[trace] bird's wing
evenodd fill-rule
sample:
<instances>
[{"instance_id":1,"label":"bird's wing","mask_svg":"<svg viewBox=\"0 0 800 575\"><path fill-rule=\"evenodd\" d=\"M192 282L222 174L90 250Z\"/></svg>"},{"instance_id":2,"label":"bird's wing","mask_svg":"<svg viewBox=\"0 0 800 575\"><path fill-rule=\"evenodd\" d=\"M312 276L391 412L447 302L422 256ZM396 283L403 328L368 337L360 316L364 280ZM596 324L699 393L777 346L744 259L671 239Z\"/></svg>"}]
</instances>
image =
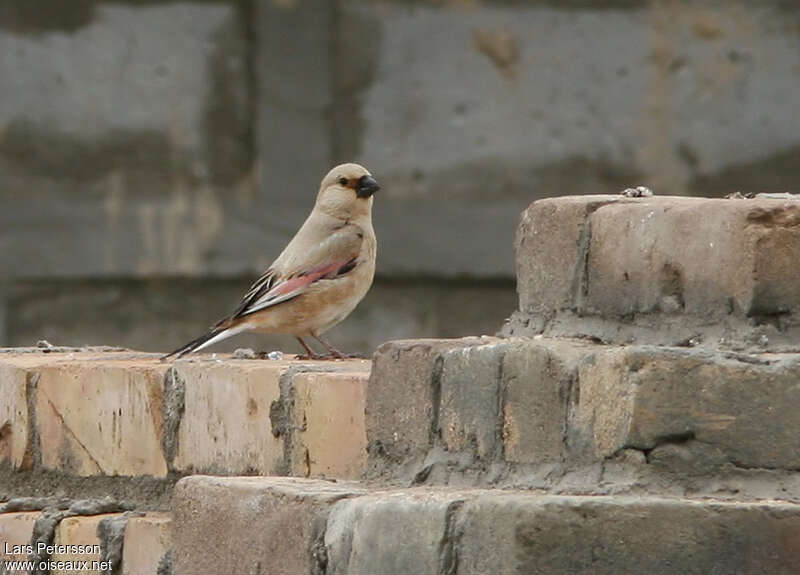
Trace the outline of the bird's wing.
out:
<instances>
[{"instance_id":1,"label":"bird's wing","mask_svg":"<svg viewBox=\"0 0 800 575\"><path fill-rule=\"evenodd\" d=\"M229 319L236 319L273 306L298 296L318 281L342 276L355 268L357 258L361 250L364 234L360 227L354 224L346 224L338 227L324 240L310 247L306 252L294 254L286 268L280 271L274 266L267 270L251 287L237 308Z\"/></svg>"}]
</instances>

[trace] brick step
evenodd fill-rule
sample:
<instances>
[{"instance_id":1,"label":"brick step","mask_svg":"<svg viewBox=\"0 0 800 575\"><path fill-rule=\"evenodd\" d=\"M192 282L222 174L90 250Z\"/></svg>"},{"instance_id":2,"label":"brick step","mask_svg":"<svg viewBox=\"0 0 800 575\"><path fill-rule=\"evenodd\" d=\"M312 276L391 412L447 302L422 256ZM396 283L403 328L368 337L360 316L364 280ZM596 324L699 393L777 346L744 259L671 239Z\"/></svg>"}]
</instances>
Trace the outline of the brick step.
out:
<instances>
[{"instance_id":1,"label":"brick step","mask_svg":"<svg viewBox=\"0 0 800 575\"><path fill-rule=\"evenodd\" d=\"M330 361L244 360L206 356L163 363L153 354L90 351L21 353L11 350L0 353L0 459L13 470L33 473L54 472L77 476L149 476L163 479L198 472L221 474L289 474L302 476L359 477L365 462L365 441L363 413L370 362L365 360Z\"/></svg>"},{"instance_id":2,"label":"brick step","mask_svg":"<svg viewBox=\"0 0 800 575\"><path fill-rule=\"evenodd\" d=\"M419 487L406 489L370 490L357 484L286 478L247 478L191 476L177 483L174 499L173 566L175 575L196 575L226 573L268 573L272 575L295 575L300 573L366 575L516 574L520 573L616 575L649 573L653 575L681 573L792 574L800 573L800 505L773 501L729 502L651 497L552 496L533 492Z\"/></svg>"},{"instance_id":3,"label":"brick step","mask_svg":"<svg viewBox=\"0 0 800 575\"><path fill-rule=\"evenodd\" d=\"M0 512L0 545L4 545L0 562L5 568L1 573L48 573L52 574L113 572L123 575L156 575L160 564L169 564L171 558L167 554L171 546L171 517L169 513L159 512L139 513L135 512L115 513L103 512L103 502L82 501L70 506L54 506L41 510ZM20 563L33 562L34 569L19 568ZM10 562L17 562L17 569L12 569ZM79 548L63 546L84 546Z\"/></svg>"},{"instance_id":4,"label":"brick step","mask_svg":"<svg viewBox=\"0 0 800 575\"><path fill-rule=\"evenodd\" d=\"M746 473L755 470L778 472L794 477L800 466L800 412L795 408L800 402L800 353L745 354L711 350L638 345L622 346L593 344L585 341L548 338L481 338L454 340L421 340L390 342L380 347L374 357L366 404L369 477L381 477L394 470L401 480L451 483L455 466L482 477L492 485L505 473L535 475L546 463L552 476L554 467L617 461L621 457L640 463L637 474L656 467L678 473L710 476L721 471Z\"/></svg>"},{"instance_id":5,"label":"brick step","mask_svg":"<svg viewBox=\"0 0 800 575\"><path fill-rule=\"evenodd\" d=\"M670 344L688 340L713 345L769 347L796 346L800 320L800 200L762 198L741 200L671 197L626 198L618 196L575 196L544 199L535 202L522 213L515 244L519 310L506 330L509 334L590 335L607 341Z\"/></svg>"}]
</instances>

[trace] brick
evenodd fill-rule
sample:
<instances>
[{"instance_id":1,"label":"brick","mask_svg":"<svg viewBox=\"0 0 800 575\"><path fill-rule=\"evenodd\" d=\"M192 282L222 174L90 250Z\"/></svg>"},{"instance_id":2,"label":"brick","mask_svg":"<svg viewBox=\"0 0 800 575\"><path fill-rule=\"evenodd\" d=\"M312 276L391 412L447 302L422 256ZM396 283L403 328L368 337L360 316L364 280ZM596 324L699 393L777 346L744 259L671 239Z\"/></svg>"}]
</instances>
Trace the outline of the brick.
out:
<instances>
[{"instance_id":1,"label":"brick","mask_svg":"<svg viewBox=\"0 0 800 575\"><path fill-rule=\"evenodd\" d=\"M180 361L175 363L175 373L185 386L184 411L178 433L178 448L173 467L178 471L209 472L232 474L254 472L265 474L275 473L283 463L283 438L273 436L269 407L280 398L280 378L288 366L288 362L250 361L246 362Z\"/></svg>"},{"instance_id":2,"label":"brick","mask_svg":"<svg viewBox=\"0 0 800 575\"><path fill-rule=\"evenodd\" d=\"M163 478L168 471L161 446L162 425L161 398L164 374L168 366L153 360L122 360L88 361L75 360L46 366L41 369L36 391L36 405L42 464L45 468L70 472L79 475L149 475Z\"/></svg>"},{"instance_id":3,"label":"brick","mask_svg":"<svg viewBox=\"0 0 800 575\"><path fill-rule=\"evenodd\" d=\"M99 562L101 558L100 548L101 542L97 534L98 525L103 519L116 516L113 514L102 514L91 516L75 516L62 519L56 528L54 541L54 545L72 545L95 546L97 552L79 553L55 553L51 555L49 561L54 562L67 562L64 568L51 569L51 574L84 573L88 574L99 572L97 568L91 569L92 562ZM80 562L89 561L89 569L77 568L69 565L69 562Z\"/></svg>"},{"instance_id":4,"label":"brick","mask_svg":"<svg viewBox=\"0 0 800 575\"><path fill-rule=\"evenodd\" d=\"M37 519L41 515L39 511L33 512L24 512L0 513L0 545L4 545L8 547L2 547L3 551L7 548L13 551L9 553L0 553L4 561L23 561L28 560L28 555L27 550L24 546L30 545L32 537L34 525ZM19 547L19 553L13 552L14 545Z\"/></svg>"},{"instance_id":5,"label":"brick","mask_svg":"<svg viewBox=\"0 0 800 575\"><path fill-rule=\"evenodd\" d=\"M366 458L366 436L364 414L369 373L365 371L361 373L300 373L292 379L293 392L292 417L294 422L292 436L291 474L295 476L332 477L346 479L354 479L360 477L364 469ZM364 361L364 366L368 369L369 363Z\"/></svg>"},{"instance_id":6,"label":"brick","mask_svg":"<svg viewBox=\"0 0 800 575\"><path fill-rule=\"evenodd\" d=\"M800 354L741 355L677 349L661 349L638 346L600 353L579 369L580 395L575 422L594 457L607 457L626 447L648 450L666 443L683 443L699 458L714 455L714 462L719 457L738 466L797 469L800 464L800 450L795 439L800 433L800 416L794 408L800 400L800 391L796 385L800 372Z\"/></svg>"},{"instance_id":7,"label":"brick","mask_svg":"<svg viewBox=\"0 0 800 575\"><path fill-rule=\"evenodd\" d=\"M157 571L160 560L171 547L171 515L167 513L148 512L144 517L132 517L127 520L124 538L122 561L122 575L154 575Z\"/></svg>"},{"instance_id":8,"label":"brick","mask_svg":"<svg viewBox=\"0 0 800 575\"><path fill-rule=\"evenodd\" d=\"M446 449L455 452L465 450L472 451L477 458L486 460L494 457L499 448L498 421L499 417L501 364L509 346L507 342L498 340L484 345L458 347L444 351L440 378L441 396L438 418L442 442Z\"/></svg>"},{"instance_id":9,"label":"brick","mask_svg":"<svg viewBox=\"0 0 800 575\"><path fill-rule=\"evenodd\" d=\"M13 468L22 468L25 456L29 451L28 408L27 398L28 378L26 371L12 364L5 362L0 356L0 461L8 461ZM25 464L29 467L33 462L29 460Z\"/></svg>"},{"instance_id":10,"label":"brick","mask_svg":"<svg viewBox=\"0 0 800 575\"><path fill-rule=\"evenodd\" d=\"M567 416L577 375L577 367L580 361L594 352L593 346L578 342L544 338L536 340L514 340L504 355L502 367L504 395L502 418L502 432L505 460L514 463L540 463L560 461L567 456L565 441L568 423Z\"/></svg>"},{"instance_id":11,"label":"brick","mask_svg":"<svg viewBox=\"0 0 800 575\"><path fill-rule=\"evenodd\" d=\"M173 501L173 566L175 575L215 575L219 573L268 573L272 575L291 575L314 572L320 555L312 559L312 551L319 548L325 516L335 501L363 492L357 485L342 482L270 477L225 478L194 476L180 480L176 486ZM224 541L224 553L219 547Z\"/></svg>"},{"instance_id":12,"label":"brick","mask_svg":"<svg viewBox=\"0 0 800 575\"><path fill-rule=\"evenodd\" d=\"M413 573L417 575L437 575L444 572L441 567L449 535L448 530L449 519L462 503L465 495L459 491L413 489L378 493L341 501L334 506L328 517L325 539L328 562L327 575L360 575Z\"/></svg>"},{"instance_id":13,"label":"brick","mask_svg":"<svg viewBox=\"0 0 800 575\"><path fill-rule=\"evenodd\" d=\"M370 459L377 461L386 458L392 462L422 455L432 445L438 397L436 388L441 370L442 353L449 349L463 347L470 342L480 342L476 337L460 340L406 340L389 342L379 347L374 356L367 393L366 410L366 427Z\"/></svg>"},{"instance_id":14,"label":"brick","mask_svg":"<svg viewBox=\"0 0 800 575\"><path fill-rule=\"evenodd\" d=\"M743 201L656 197L634 203L612 204L596 210L591 216L591 246L589 251L586 308L591 313L614 316L642 313L689 314L703 317L722 318L734 314L775 316L800 312L800 275L796 263L800 257L800 202L761 199Z\"/></svg>"},{"instance_id":15,"label":"brick","mask_svg":"<svg viewBox=\"0 0 800 575\"><path fill-rule=\"evenodd\" d=\"M653 575L727 573L746 575L762 573L791 574L800 571L800 505L774 502L729 503L637 497L564 497L529 494L502 494L492 493L467 500L460 511L456 531L460 536L458 540L458 573L462 575L535 573L543 575L568 573L602 575L619 575L649 573Z\"/></svg>"},{"instance_id":16,"label":"brick","mask_svg":"<svg viewBox=\"0 0 800 575\"><path fill-rule=\"evenodd\" d=\"M589 217L597 209L610 203L625 201L621 196L567 196L540 200L531 204L522 214L517 229L515 241L517 289L519 296L519 309L526 313L551 313L558 310L576 308L580 300L586 271L585 264L591 233Z\"/></svg>"}]
</instances>

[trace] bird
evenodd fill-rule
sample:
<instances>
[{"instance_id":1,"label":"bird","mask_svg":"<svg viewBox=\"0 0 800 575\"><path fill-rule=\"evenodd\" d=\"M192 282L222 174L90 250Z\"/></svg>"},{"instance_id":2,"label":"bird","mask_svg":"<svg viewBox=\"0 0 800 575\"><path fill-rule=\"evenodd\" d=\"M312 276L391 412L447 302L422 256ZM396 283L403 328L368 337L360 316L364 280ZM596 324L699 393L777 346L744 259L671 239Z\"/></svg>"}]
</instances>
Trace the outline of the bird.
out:
<instances>
[{"instance_id":1,"label":"bird","mask_svg":"<svg viewBox=\"0 0 800 575\"><path fill-rule=\"evenodd\" d=\"M308 359L348 357L322 338L323 333L346 318L367 293L373 281L376 261L377 242L372 223L373 196L381 187L367 169L356 163L345 163L332 168L322 179L313 209L298 231L271 265L252 285L233 312L219 321L204 334L162 357L162 361L172 357L179 358L243 332L254 332L292 335L300 342ZM326 356L315 354L305 340L309 337L318 340L328 352Z\"/></svg>"}]
</instances>

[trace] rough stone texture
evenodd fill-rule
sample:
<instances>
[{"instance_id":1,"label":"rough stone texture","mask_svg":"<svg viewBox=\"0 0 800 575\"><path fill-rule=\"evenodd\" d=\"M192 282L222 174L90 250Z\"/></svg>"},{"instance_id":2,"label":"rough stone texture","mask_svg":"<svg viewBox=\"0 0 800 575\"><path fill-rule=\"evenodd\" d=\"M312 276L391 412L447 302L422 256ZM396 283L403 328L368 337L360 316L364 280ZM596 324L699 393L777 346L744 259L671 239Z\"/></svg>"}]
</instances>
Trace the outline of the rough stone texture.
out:
<instances>
[{"instance_id":1,"label":"rough stone texture","mask_svg":"<svg viewBox=\"0 0 800 575\"><path fill-rule=\"evenodd\" d=\"M682 444L685 456L706 467L728 462L741 467L799 469L800 455L796 439L800 430L800 419L794 407L800 399L797 383L800 372L800 360L796 354L740 355L689 350L630 347L598 354L580 368L580 398L577 408L575 432L582 435L594 457L607 457L624 448L630 447L648 451L671 443Z\"/></svg>"},{"instance_id":2,"label":"rough stone texture","mask_svg":"<svg viewBox=\"0 0 800 575\"><path fill-rule=\"evenodd\" d=\"M28 511L26 512L0 513L0 545L5 545L3 552L6 548L10 549L14 546L30 545L34 525L40 514L38 511ZM1 566L5 561L12 561L27 560L27 553L8 553L2 552Z\"/></svg>"},{"instance_id":3,"label":"rough stone texture","mask_svg":"<svg viewBox=\"0 0 800 575\"><path fill-rule=\"evenodd\" d=\"M367 445L364 415L369 374L369 363L365 362L364 373L302 373L293 377L293 427L292 436L291 475L305 477L328 477L342 479L356 479L360 477L365 467Z\"/></svg>"},{"instance_id":4,"label":"rough stone texture","mask_svg":"<svg viewBox=\"0 0 800 575\"><path fill-rule=\"evenodd\" d=\"M335 501L363 492L354 484L286 478L221 478L194 476L181 480L176 486L173 504L173 575L197 575L225 573L268 573L272 575L290 575L321 572L319 562L325 559L319 553L324 527L324 517ZM222 554L217 544L225 541L225 550Z\"/></svg>"},{"instance_id":5,"label":"rough stone texture","mask_svg":"<svg viewBox=\"0 0 800 575\"><path fill-rule=\"evenodd\" d=\"M535 202L522 212L517 229L515 241L517 289L519 296L519 309L525 313L549 314L562 309L574 309L580 300L586 273L585 262L591 236L589 216L600 207L610 203L624 201L623 197L601 196L546 198Z\"/></svg>"},{"instance_id":6,"label":"rough stone texture","mask_svg":"<svg viewBox=\"0 0 800 575\"><path fill-rule=\"evenodd\" d=\"M747 575L764 573L789 574L798 572L800 561L797 546L800 539L800 508L796 505L772 502L738 503L622 497L563 497L522 494L487 494L466 502L461 510L457 528L458 573L466 575L535 573L543 575L568 573L602 575L616 575L649 573L654 575L728 573Z\"/></svg>"},{"instance_id":7,"label":"rough stone texture","mask_svg":"<svg viewBox=\"0 0 800 575\"><path fill-rule=\"evenodd\" d=\"M534 202L523 215L516 240L520 310L506 333L521 335L537 331L552 335L587 335L609 341L627 342L634 339L661 344L725 344L733 347L790 348L800 315L800 275L795 264L800 255L800 201L782 199L729 200L663 197L619 200L611 197L571 197Z\"/></svg>"},{"instance_id":8,"label":"rough stone texture","mask_svg":"<svg viewBox=\"0 0 800 575\"><path fill-rule=\"evenodd\" d=\"M288 363L263 361L217 363L212 361L192 361L180 360L175 363L176 374L185 384L184 411L178 431L177 453L173 464L176 470L187 472L207 472L241 474L248 473L272 474L281 466L283 458L283 439L271 434L270 406L280 398L280 377L288 367Z\"/></svg>"},{"instance_id":9,"label":"rough stone texture","mask_svg":"<svg viewBox=\"0 0 800 575\"><path fill-rule=\"evenodd\" d=\"M499 450L498 414L501 404L501 365L508 346L503 342L496 341L485 345L456 348L443 352L440 379L441 396L438 415L433 415L438 421L441 439L445 449L452 451L470 450L477 459L492 459Z\"/></svg>"},{"instance_id":10,"label":"rough stone texture","mask_svg":"<svg viewBox=\"0 0 800 575\"><path fill-rule=\"evenodd\" d=\"M145 517L130 517L126 524L121 569L122 575L155 575L161 558L171 546L171 515L167 513L148 513Z\"/></svg>"},{"instance_id":11,"label":"rough stone texture","mask_svg":"<svg viewBox=\"0 0 800 575\"><path fill-rule=\"evenodd\" d=\"M614 204L597 209L591 216L591 241L588 258L587 296L584 308L588 313L618 316L640 313L680 313L716 317L737 313L753 316L776 316L800 313L800 273L796 264L800 257L800 201L752 200L742 201L675 198L646 198L634 204Z\"/></svg>"},{"instance_id":12,"label":"rough stone texture","mask_svg":"<svg viewBox=\"0 0 800 575\"><path fill-rule=\"evenodd\" d=\"M440 379L444 351L480 343L478 337L459 340L413 340L389 342L379 347L375 354L368 387L366 406L366 424L369 453L372 460L385 459L396 462L424 454L433 444L438 424L437 420L441 390Z\"/></svg>"},{"instance_id":13,"label":"rough stone texture","mask_svg":"<svg viewBox=\"0 0 800 575\"><path fill-rule=\"evenodd\" d=\"M567 457L566 439L569 422L569 411L575 400L575 384L579 362L595 351L593 346L577 342L542 338L534 341L521 341L509 346L503 358L502 373L502 383L504 394L502 417L502 435L504 446L504 460L510 463L534 464L560 461Z\"/></svg>"},{"instance_id":14,"label":"rough stone texture","mask_svg":"<svg viewBox=\"0 0 800 575\"><path fill-rule=\"evenodd\" d=\"M167 474L167 465L160 447L163 424L161 417L161 392L163 379L167 366L154 361L147 363L125 360L108 363L90 363L72 362L42 367L36 390L36 415L43 467L49 469L64 469L80 475L150 475L161 478Z\"/></svg>"},{"instance_id":15,"label":"rough stone texture","mask_svg":"<svg viewBox=\"0 0 800 575\"><path fill-rule=\"evenodd\" d=\"M567 446L568 422L573 404L577 399L576 381L579 363L603 347L575 340L509 338L503 339L485 337L442 341L393 342L381 348L376 357L368 391L367 416L371 463L382 461L396 470L399 463L411 463L427 453L430 457L439 447L462 464L484 466L488 463L537 464L563 461L569 457ZM428 459L421 471L434 460ZM381 470L376 466L370 473Z\"/></svg>"},{"instance_id":16,"label":"rough stone texture","mask_svg":"<svg viewBox=\"0 0 800 575\"><path fill-rule=\"evenodd\" d=\"M334 506L328 517L324 540L328 559L327 575L358 575L414 573L420 575L437 575L450 572L455 567L452 535L449 530L452 517L463 503L464 494L456 491L446 490L437 491L409 490L378 493L341 501Z\"/></svg>"},{"instance_id":17,"label":"rough stone texture","mask_svg":"<svg viewBox=\"0 0 800 575\"><path fill-rule=\"evenodd\" d=\"M202 333L218 319L230 313L247 289L253 278L234 280L204 278L195 280L161 279L157 280L92 282L68 280L18 283L6 291L8 314L7 345L16 346L32 345L39 340L78 344L114 344L133 349L163 352L174 349ZM380 344L390 340L423 337L460 337L467 334L494 334L516 307L517 303L513 280L493 282L439 281L432 279L401 281L383 281L378 278L365 298L348 318L326 334L333 344L346 352L372 355ZM292 337L261 334L242 334L209 348L208 352L229 352L245 346L258 350L279 349L289 354L303 351Z\"/></svg>"},{"instance_id":18,"label":"rough stone texture","mask_svg":"<svg viewBox=\"0 0 800 575\"><path fill-rule=\"evenodd\" d=\"M115 515L111 514L100 514L102 515L66 517L56 527L54 545L101 545L101 541L98 535L98 526L101 521ZM52 575L72 573L83 573L87 574L98 573L98 569L91 569L91 562L101 560L101 553L55 553L50 556L50 561L57 562L73 562L88 561L90 569L54 569L50 571Z\"/></svg>"}]
</instances>

